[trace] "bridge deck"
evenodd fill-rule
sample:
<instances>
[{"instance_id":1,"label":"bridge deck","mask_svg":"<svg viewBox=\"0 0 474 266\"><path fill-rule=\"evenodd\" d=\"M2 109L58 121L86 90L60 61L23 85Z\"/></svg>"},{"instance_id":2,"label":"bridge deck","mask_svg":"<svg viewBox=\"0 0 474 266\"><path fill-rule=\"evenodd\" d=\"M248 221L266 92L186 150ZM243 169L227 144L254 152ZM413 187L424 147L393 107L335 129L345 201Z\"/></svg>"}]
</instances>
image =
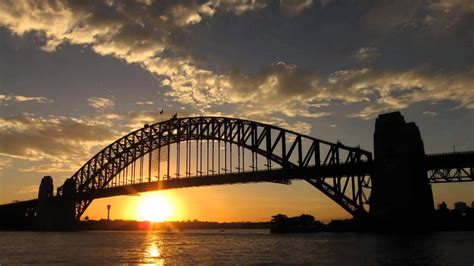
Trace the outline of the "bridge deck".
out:
<instances>
[{"instance_id":1,"label":"bridge deck","mask_svg":"<svg viewBox=\"0 0 474 266\"><path fill-rule=\"evenodd\" d=\"M1 205L0 206L0 211L12 208L32 208L37 206L37 199L32 199L28 200L9 203Z\"/></svg>"},{"instance_id":2,"label":"bridge deck","mask_svg":"<svg viewBox=\"0 0 474 266\"><path fill-rule=\"evenodd\" d=\"M474 151L470 151L468 152L460 152L448 153L432 154L426 155L425 160L425 166L427 170L443 169L452 168L466 168L474 166Z\"/></svg>"},{"instance_id":3,"label":"bridge deck","mask_svg":"<svg viewBox=\"0 0 474 266\"><path fill-rule=\"evenodd\" d=\"M366 175L370 175L372 171L372 163L366 162L347 165L327 165L323 167L319 167L313 166L304 168L274 169L261 171L233 173L227 174L191 177L185 178L164 180L144 183L134 184L124 186L107 188L99 191L93 191L78 195L78 199L92 199L131 194L157 190L216 185L247 183L266 182L287 183L291 180L319 176L333 176L337 175L344 176L351 175L355 173ZM474 152L458 152L452 153L426 155L425 167L429 174L429 179L430 183L463 182L470 182L474 181L472 169L474 165ZM0 205L0 212L14 208L22 209L33 208L38 204L36 199L11 203Z\"/></svg>"},{"instance_id":4,"label":"bridge deck","mask_svg":"<svg viewBox=\"0 0 474 266\"><path fill-rule=\"evenodd\" d=\"M245 183L270 182L288 184L290 180L298 179L313 178L316 176L332 176L336 175L345 176L356 174L366 175L370 173L371 164L367 162L357 164L317 167L316 166L301 168L273 169L260 171L233 173L217 175L206 175L194 177L180 178L128 185L126 186L106 188L102 190L90 192L79 195L80 199L94 199L113 196L133 194L150 191L191 187L232 184Z\"/></svg>"},{"instance_id":5,"label":"bridge deck","mask_svg":"<svg viewBox=\"0 0 474 266\"><path fill-rule=\"evenodd\" d=\"M425 160L425 169L427 170L430 183L445 183L466 182L470 182L474 181L474 154L473 150L468 152L458 152L450 153L434 154L426 155Z\"/></svg>"},{"instance_id":6,"label":"bridge deck","mask_svg":"<svg viewBox=\"0 0 474 266\"><path fill-rule=\"evenodd\" d=\"M285 184L289 184L291 180L309 178L340 175L338 176L346 176L355 174L366 175L370 174L372 165L368 161L356 164L329 165L322 167L315 166L302 168L273 169L249 172L232 173L217 175L207 175L184 178L176 178L151 182L132 184L124 186L106 188L101 190L84 193L77 195L77 200L102 198L123 195L127 195L159 190L192 187L245 183L270 182ZM37 205L37 199L25 201L0 205L0 210L15 207L20 209L34 207Z\"/></svg>"}]
</instances>

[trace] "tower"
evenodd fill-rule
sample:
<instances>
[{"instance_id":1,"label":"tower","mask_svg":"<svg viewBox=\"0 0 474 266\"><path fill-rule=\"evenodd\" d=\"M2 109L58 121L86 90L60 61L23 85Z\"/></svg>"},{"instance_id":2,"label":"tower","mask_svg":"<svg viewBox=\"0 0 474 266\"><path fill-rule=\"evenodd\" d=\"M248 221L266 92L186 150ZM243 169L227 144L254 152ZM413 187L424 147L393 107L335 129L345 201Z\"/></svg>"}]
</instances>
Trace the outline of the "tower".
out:
<instances>
[{"instance_id":1,"label":"tower","mask_svg":"<svg viewBox=\"0 0 474 266\"><path fill-rule=\"evenodd\" d=\"M111 206L109 203L107 206L107 220L110 220L110 212Z\"/></svg>"},{"instance_id":2,"label":"tower","mask_svg":"<svg viewBox=\"0 0 474 266\"><path fill-rule=\"evenodd\" d=\"M374 156L375 160L374 175L372 179L372 190L370 202L370 213L376 225L387 231L416 231L429 229L429 222L434 210L434 205L431 187L428 180L426 172L423 166L425 155L423 142L418 127L414 122L406 123L400 112L380 114L376 120L374 138Z\"/></svg>"},{"instance_id":3,"label":"tower","mask_svg":"<svg viewBox=\"0 0 474 266\"><path fill-rule=\"evenodd\" d=\"M75 196L76 184L74 180L70 178L66 180L63 186L63 195L53 195L53 180L51 176L45 176L41 181L41 183L38 195L38 200L37 213L35 221L36 227L37 229L46 231L53 230L72 230L76 229L75 210L76 205Z\"/></svg>"}]
</instances>

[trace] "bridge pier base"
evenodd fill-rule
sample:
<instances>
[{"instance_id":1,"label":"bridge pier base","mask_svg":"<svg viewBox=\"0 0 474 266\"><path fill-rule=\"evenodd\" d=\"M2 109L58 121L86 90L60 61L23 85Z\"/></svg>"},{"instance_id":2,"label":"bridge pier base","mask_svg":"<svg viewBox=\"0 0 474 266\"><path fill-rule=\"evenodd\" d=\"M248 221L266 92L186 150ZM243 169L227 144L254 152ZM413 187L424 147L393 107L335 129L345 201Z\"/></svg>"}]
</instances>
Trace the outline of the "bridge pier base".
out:
<instances>
[{"instance_id":1,"label":"bridge pier base","mask_svg":"<svg viewBox=\"0 0 474 266\"><path fill-rule=\"evenodd\" d=\"M370 213L373 224L378 230L387 231L425 231L431 229L430 223L434 210L432 190L427 177L423 162L425 155L423 142L418 128L414 122L406 123L400 112L379 115L376 121L374 137L374 155L375 159L374 174L372 178L372 189L370 203Z\"/></svg>"},{"instance_id":2,"label":"bridge pier base","mask_svg":"<svg viewBox=\"0 0 474 266\"><path fill-rule=\"evenodd\" d=\"M75 202L73 198L73 194L75 191L75 185L74 180L70 179L66 180L65 185L65 192L63 196L59 197L53 197L53 181L50 176L46 176L42 179L38 196L38 201L37 212L35 222L35 226L38 230L47 231L53 231L76 230L75 212Z\"/></svg>"}]
</instances>

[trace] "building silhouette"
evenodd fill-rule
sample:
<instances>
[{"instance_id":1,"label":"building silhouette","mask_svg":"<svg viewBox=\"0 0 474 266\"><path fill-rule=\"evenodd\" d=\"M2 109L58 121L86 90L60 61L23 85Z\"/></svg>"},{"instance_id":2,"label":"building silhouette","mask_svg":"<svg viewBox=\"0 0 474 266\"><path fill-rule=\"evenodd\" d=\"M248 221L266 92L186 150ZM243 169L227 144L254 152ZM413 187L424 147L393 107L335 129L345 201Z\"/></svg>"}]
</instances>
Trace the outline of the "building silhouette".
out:
<instances>
[{"instance_id":1,"label":"building silhouette","mask_svg":"<svg viewBox=\"0 0 474 266\"><path fill-rule=\"evenodd\" d=\"M456 210L462 213L464 213L465 212L467 208L467 204L464 202L458 202L454 203L454 210Z\"/></svg>"},{"instance_id":2,"label":"building silhouette","mask_svg":"<svg viewBox=\"0 0 474 266\"><path fill-rule=\"evenodd\" d=\"M438 210L443 211L448 210L447 205L444 201L438 205Z\"/></svg>"}]
</instances>

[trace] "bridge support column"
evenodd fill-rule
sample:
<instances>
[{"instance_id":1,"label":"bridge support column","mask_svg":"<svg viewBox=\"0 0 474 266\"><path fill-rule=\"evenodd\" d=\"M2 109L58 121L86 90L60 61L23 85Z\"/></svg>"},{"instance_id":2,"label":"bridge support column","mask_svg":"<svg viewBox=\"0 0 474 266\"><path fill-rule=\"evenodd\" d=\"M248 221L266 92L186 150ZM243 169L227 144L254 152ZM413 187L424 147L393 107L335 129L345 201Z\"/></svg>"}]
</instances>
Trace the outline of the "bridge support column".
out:
<instances>
[{"instance_id":1,"label":"bridge support column","mask_svg":"<svg viewBox=\"0 0 474 266\"><path fill-rule=\"evenodd\" d=\"M434 209L432 190L428 180L426 171L423 166L423 162L425 154L423 142L418 128L414 122L406 123L400 112L395 112L379 115L376 121L374 137L374 149L375 165L370 203L370 213L375 226L380 230L389 231L417 231L430 229L430 222Z\"/></svg>"},{"instance_id":2,"label":"bridge support column","mask_svg":"<svg viewBox=\"0 0 474 266\"><path fill-rule=\"evenodd\" d=\"M75 202L73 196L75 192L75 182L71 179L66 180L64 188L63 196L59 197L53 197L53 180L50 176L46 176L42 179L38 195L38 204L35 224L37 229L46 231L67 230L74 230L76 225L75 218Z\"/></svg>"}]
</instances>

